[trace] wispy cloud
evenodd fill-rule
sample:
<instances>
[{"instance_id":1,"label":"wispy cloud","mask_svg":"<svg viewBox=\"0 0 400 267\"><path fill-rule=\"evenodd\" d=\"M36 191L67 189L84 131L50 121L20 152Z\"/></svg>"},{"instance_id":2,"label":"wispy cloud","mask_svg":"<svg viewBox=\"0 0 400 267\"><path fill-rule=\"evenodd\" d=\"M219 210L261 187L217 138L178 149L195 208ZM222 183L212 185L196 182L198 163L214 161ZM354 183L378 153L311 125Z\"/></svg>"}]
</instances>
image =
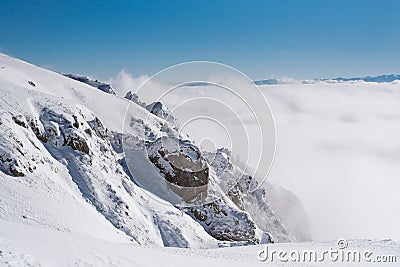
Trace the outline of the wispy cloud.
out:
<instances>
[{"instance_id":1,"label":"wispy cloud","mask_svg":"<svg viewBox=\"0 0 400 267\"><path fill-rule=\"evenodd\" d=\"M128 91L132 91L134 92L150 77L146 75L141 75L137 77L133 76L124 69L122 69L115 77L111 77L107 82L112 85L113 88L117 95L124 96Z\"/></svg>"}]
</instances>

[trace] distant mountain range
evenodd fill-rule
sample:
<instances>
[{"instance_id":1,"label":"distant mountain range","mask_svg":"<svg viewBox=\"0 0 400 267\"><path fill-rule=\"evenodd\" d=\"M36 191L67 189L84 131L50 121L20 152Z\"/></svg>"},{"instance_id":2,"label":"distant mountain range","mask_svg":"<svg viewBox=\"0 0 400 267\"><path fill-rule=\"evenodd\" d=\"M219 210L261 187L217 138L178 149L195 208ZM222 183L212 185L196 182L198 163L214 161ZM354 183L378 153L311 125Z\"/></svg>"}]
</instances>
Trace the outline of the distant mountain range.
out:
<instances>
[{"instance_id":1,"label":"distant mountain range","mask_svg":"<svg viewBox=\"0 0 400 267\"><path fill-rule=\"evenodd\" d=\"M253 82L257 85L268 85L283 84L283 82L277 79L265 79L267 80L261 80L255 81Z\"/></svg>"},{"instance_id":2,"label":"distant mountain range","mask_svg":"<svg viewBox=\"0 0 400 267\"><path fill-rule=\"evenodd\" d=\"M349 82L347 81L359 81L370 82L383 83L392 82L398 80L400 80L400 75L390 74L391 75L387 75L373 76L374 77L369 76L365 77L345 78L340 77L332 79L320 79L324 81L330 80L339 81Z\"/></svg>"},{"instance_id":3,"label":"distant mountain range","mask_svg":"<svg viewBox=\"0 0 400 267\"><path fill-rule=\"evenodd\" d=\"M366 82L385 83L394 82L392 81L400 80L400 75L392 74L388 74L390 75L368 76L364 77L360 77L342 78L344 77L318 79L310 80L290 80L284 79L286 80L276 79L272 79L258 80L253 82L257 85L266 85L287 84L299 82L304 83L312 83L320 81L325 81L329 82L330 81L343 82L362 81Z\"/></svg>"}]
</instances>

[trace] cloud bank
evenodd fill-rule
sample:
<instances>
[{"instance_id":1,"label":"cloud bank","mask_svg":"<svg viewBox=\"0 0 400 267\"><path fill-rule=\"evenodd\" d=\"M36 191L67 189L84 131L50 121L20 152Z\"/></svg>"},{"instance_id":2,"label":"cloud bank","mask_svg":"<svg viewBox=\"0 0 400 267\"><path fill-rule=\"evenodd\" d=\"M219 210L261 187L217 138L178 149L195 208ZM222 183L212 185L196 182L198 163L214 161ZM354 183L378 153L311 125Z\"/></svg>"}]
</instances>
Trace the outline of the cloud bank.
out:
<instances>
[{"instance_id":1,"label":"cloud bank","mask_svg":"<svg viewBox=\"0 0 400 267\"><path fill-rule=\"evenodd\" d=\"M316 82L312 84L286 84L268 85L260 87L272 108L277 129L277 147L275 163L268 179L295 193L301 200L310 220L313 239L322 240L344 238L385 238L400 239L400 215L397 211L400 198L398 191L400 187L400 137L400 91L398 82L378 84L361 82L339 83ZM175 94L165 100L166 107L172 107L194 96L219 99L231 106L240 107L230 96L211 86L193 86L177 90ZM185 129L189 135L199 143L202 138L211 137L217 147L227 146L224 135L215 128L199 124ZM146 76L134 78L123 69L111 82L120 95L133 88L137 88L145 80ZM191 105L184 113L200 114L209 108L203 105ZM258 147L250 148L253 153L259 153ZM250 124L249 138L258 138L252 134Z\"/></svg>"}]
</instances>

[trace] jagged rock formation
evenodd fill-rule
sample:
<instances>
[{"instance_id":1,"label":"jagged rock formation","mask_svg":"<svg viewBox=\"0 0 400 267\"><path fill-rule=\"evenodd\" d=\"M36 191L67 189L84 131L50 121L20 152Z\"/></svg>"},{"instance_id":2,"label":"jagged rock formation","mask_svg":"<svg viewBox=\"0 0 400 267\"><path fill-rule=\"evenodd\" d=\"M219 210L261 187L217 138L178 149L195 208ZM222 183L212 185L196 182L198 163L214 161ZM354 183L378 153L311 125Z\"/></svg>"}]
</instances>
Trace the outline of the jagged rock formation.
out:
<instances>
[{"instance_id":1,"label":"jagged rock formation","mask_svg":"<svg viewBox=\"0 0 400 267\"><path fill-rule=\"evenodd\" d=\"M97 80L93 80L86 76L81 75L77 74L62 74L66 77L82 82L91 86L99 89L104 92L111 94L116 94L110 84L108 84L101 82Z\"/></svg>"},{"instance_id":2,"label":"jagged rock formation","mask_svg":"<svg viewBox=\"0 0 400 267\"><path fill-rule=\"evenodd\" d=\"M173 124L176 123L176 120L174 116L165 108L161 102L155 102L151 104L146 106L146 109L151 113Z\"/></svg>"},{"instance_id":3,"label":"jagged rock formation","mask_svg":"<svg viewBox=\"0 0 400 267\"><path fill-rule=\"evenodd\" d=\"M280 219L275 214L271 208L265 189L258 187L258 183L250 176L246 174L238 167L232 164L230 151L223 148L218 150L214 153L206 153L206 156L217 175L217 176L227 184L227 195L235 204L240 209L248 212L260 229L271 234L274 240L278 242L288 242L296 239L287 229Z\"/></svg>"},{"instance_id":4,"label":"jagged rock formation","mask_svg":"<svg viewBox=\"0 0 400 267\"><path fill-rule=\"evenodd\" d=\"M146 104L140 100L138 96L134 93L132 91L128 91L125 96L125 98L135 103L144 108L146 108Z\"/></svg>"},{"instance_id":5,"label":"jagged rock formation","mask_svg":"<svg viewBox=\"0 0 400 267\"><path fill-rule=\"evenodd\" d=\"M201 224L210 235L221 241L230 241L245 242L245 244L256 244L260 243L261 235L255 223L248 213L242 211L226 199L219 199L209 203L184 209L185 212L191 216L197 221L201 223Z\"/></svg>"},{"instance_id":6,"label":"jagged rock formation","mask_svg":"<svg viewBox=\"0 0 400 267\"><path fill-rule=\"evenodd\" d=\"M207 193L209 178L209 169L207 163L200 150L188 140L184 140L167 137L163 137L150 144L147 149L150 161L158 168L160 172L169 183L169 188L176 193L189 203L203 199L207 197Z\"/></svg>"}]
</instances>

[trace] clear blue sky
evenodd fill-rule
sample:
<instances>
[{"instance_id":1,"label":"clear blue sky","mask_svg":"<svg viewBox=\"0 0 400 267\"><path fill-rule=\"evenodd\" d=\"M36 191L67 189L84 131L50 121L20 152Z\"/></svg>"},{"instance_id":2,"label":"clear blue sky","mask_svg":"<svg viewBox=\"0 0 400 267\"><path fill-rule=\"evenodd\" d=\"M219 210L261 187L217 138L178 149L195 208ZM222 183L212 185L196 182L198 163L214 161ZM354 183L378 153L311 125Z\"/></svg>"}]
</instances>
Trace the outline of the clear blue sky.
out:
<instances>
[{"instance_id":1,"label":"clear blue sky","mask_svg":"<svg viewBox=\"0 0 400 267\"><path fill-rule=\"evenodd\" d=\"M357 1L347 0L290 1L286 0L268 1L73 1L28 1L0 0L0 51L36 64L51 68L57 71L88 74L103 80L113 76L123 68L134 75L151 74L173 64L194 60L208 60L221 62L236 67L254 79L275 77L314 78L400 73L400 1L370 0Z\"/></svg>"}]
</instances>

